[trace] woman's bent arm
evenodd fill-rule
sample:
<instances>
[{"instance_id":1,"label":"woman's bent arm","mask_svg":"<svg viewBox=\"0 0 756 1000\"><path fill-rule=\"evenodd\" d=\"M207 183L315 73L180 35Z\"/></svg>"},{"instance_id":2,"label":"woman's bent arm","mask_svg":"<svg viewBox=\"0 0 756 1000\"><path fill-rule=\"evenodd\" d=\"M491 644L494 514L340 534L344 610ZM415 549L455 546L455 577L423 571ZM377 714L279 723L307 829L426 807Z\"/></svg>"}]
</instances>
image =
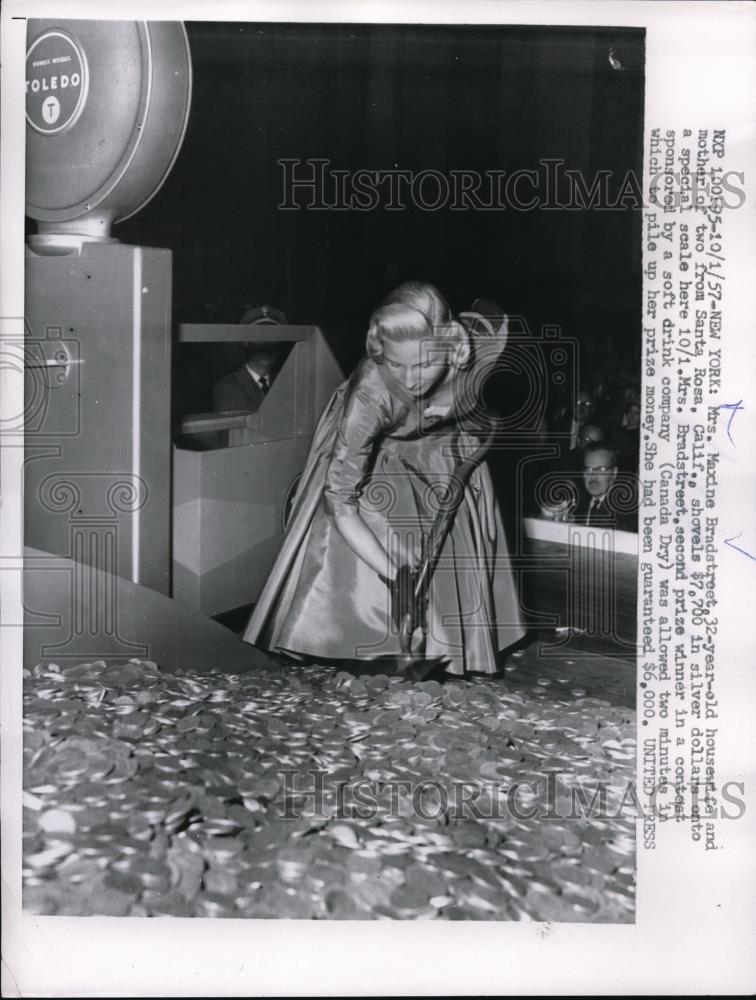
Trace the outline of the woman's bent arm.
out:
<instances>
[{"instance_id":1,"label":"woman's bent arm","mask_svg":"<svg viewBox=\"0 0 756 1000\"><path fill-rule=\"evenodd\" d=\"M354 553L370 566L377 574L392 579L396 576L397 566L375 535L358 514L338 514L333 517L337 528L344 540Z\"/></svg>"}]
</instances>

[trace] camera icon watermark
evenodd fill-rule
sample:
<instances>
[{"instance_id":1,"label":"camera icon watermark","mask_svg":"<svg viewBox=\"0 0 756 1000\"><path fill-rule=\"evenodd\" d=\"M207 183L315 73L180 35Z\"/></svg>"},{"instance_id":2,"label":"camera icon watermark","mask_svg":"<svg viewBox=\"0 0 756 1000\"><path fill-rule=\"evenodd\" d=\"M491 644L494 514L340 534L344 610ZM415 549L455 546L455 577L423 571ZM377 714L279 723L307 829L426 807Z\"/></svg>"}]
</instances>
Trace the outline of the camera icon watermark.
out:
<instances>
[{"instance_id":1,"label":"camera icon watermark","mask_svg":"<svg viewBox=\"0 0 756 1000\"><path fill-rule=\"evenodd\" d=\"M78 436L81 428L81 372L83 363L80 341L61 325L47 325L42 332L36 332L25 318L9 317L0 320L0 369L23 378L23 395L16 404L5 410L0 417L0 435L9 438L25 435L28 447L33 447L35 441L45 442L53 438Z\"/></svg>"}]
</instances>

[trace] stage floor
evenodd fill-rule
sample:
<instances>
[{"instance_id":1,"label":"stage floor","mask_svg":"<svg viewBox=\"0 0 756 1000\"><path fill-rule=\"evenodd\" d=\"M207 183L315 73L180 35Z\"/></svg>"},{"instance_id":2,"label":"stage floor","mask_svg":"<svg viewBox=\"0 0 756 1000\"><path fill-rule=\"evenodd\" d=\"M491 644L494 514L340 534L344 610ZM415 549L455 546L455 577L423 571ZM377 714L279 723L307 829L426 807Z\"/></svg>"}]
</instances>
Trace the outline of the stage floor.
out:
<instances>
[{"instance_id":1,"label":"stage floor","mask_svg":"<svg viewBox=\"0 0 756 1000\"><path fill-rule=\"evenodd\" d=\"M636 660L614 646L607 651L604 643L597 643L591 636L576 634L571 635L549 631L532 631L518 651L508 655L503 677L506 684L526 691L540 681L548 680L556 693L566 685L584 689L588 696L606 700L612 705L634 708L636 704Z\"/></svg>"},{"instance_id":2,"label":"stage floor","mask_svg":"<svg viewBox=\"0 0 756 1000\"><path fill-rule=\"evenodd\" d=\"M38 666L25 678L24 906L32 912L80 915L441 919L631 922L634 918L635 820L629 788L635 777L636 751L632 663L545 657L535 642L511 657L501 678L411 683L382 675L360 676L322 666L287 665L266 672L165 674L147 660L115 668L101 661L69 667Z\"/></svg>"}]
</instances>

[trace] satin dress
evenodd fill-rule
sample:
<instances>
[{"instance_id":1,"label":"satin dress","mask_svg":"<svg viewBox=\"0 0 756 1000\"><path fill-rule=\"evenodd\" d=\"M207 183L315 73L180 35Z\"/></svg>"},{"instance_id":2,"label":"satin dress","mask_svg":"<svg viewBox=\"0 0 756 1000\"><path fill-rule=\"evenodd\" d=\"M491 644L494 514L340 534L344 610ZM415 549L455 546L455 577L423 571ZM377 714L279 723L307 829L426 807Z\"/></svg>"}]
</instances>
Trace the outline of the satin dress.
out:
<instances>
[{"instance_id":1,"label":"satin dress","mask_svg":"<svg viewBox=\"0 0 756 1000\"><path fill-rule=\"evenodd\" d=\"M347 381L336 389L319 422L291 512L282 547L246 629L243 639L259 647L297 656L363 660L400 654L399 638L391 620L389 591L375 571L349 548L336 527L334 515L360 516L398 563L419 559L422 532L428 530L449 486L455 463L479 447L479 438L448 418L449 384L417 400L380 364L365 356ZM425 656L443 659L447 673L496 672L496 653L520 639L524 633L500 513L487 467L483 462L470 476L429 588Z\"/></svg>"}]
</instances>

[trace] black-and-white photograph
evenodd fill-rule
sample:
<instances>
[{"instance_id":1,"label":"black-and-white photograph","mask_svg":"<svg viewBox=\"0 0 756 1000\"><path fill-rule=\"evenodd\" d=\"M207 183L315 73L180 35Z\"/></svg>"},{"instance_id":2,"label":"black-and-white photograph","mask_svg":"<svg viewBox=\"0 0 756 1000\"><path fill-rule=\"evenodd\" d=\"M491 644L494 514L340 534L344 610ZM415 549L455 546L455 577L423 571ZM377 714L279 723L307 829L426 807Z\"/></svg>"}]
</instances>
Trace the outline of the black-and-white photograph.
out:
<instances>
[{"instance_id":1,"label":"black-and-white photograph","mask_svg":"<svg viewBox=\"0 0 756 1000\"><path fill-rule=\"evenodd\" d=\"M90 0L6 0L0 15L0 816L3 996L736 995L753 993L753 718L756 584L755 234L756 164L756 11L732 1L469 0L463 8L430 0L275 0L155 0L97 8Z\"/></svg>"},{"instance_id":2,"label":"black-and-white photograph","mask_svg":"<svg viewBox=\"0 0 756 1000\"><path fill-rule=\"evenodd\" d=\"M523 921L628 924L635 920L637 581L642 318L641 228L645 59L643 28L437 24L109 21L29 19L26 50L25 467L23 906L29 914L74 916Z\"/></svg>"}]
</instances>

